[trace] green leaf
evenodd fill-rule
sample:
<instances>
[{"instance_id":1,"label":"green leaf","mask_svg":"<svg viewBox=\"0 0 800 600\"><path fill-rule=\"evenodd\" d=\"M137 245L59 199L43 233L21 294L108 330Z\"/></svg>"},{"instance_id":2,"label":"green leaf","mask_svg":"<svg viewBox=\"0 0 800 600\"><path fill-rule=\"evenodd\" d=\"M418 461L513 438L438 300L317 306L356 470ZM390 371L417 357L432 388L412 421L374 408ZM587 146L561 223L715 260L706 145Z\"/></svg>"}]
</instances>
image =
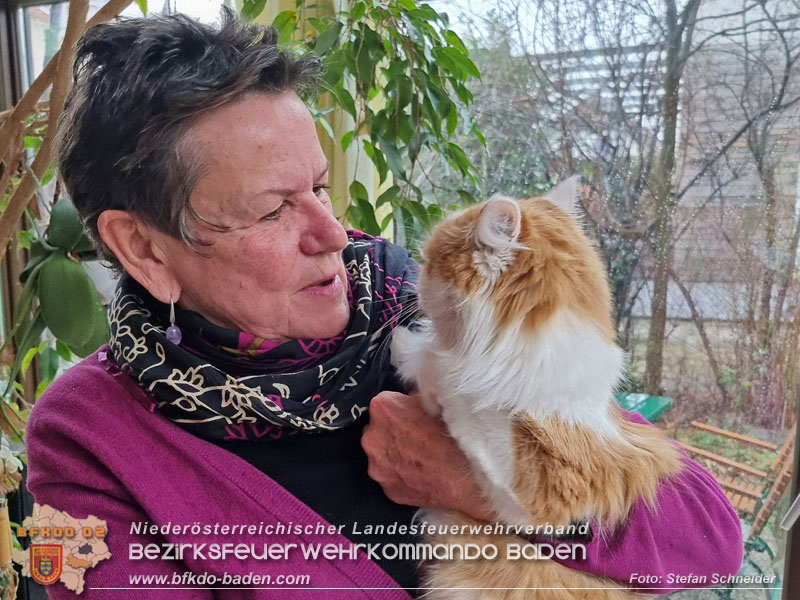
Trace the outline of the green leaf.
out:
<instances>
[{"instance_id":1,"label":"green leaf","mask_svg":"<svg viewBox=\"0 0 800 600\"><path fill-rule=\"evenodd\" d=\"M397 198L400 192L400 188L396 185L392 185L379 196L376 201L376 207L380 207L386 203L390 203Z\"/></svg>"},{"instance_id":2,"label":"green leaf","mask_svg":"<svg viewBox=\"0 0 800 600\"><path fill-rule=\"evenodd\" d=\"M403 165L402 157L396 145L391 141L384 137L379 137L378 140L380 148L385 155L387 164L395 177L402 181L406 181L406 174Z\"/></svg>"},{"instance_id":3,"label":"green leaf","mask_svg":"<svg viewBox=\"0 0 800 600\"><path fill-rule=\"evenodd\" d=\"M89 237L84 234L79 241L73 248L73 252L80 253L84 253L89 252L94 250L94 246Z\"/></svg>"},{"instance_id":4,"label":"green leaf","mask_svg":"<svg viewBox=\"0 0 800 600\"><path fill-rule=\"evenodd\" d=\"M352 130L345 133L342 137L341 141L341 145L342 151L346 151L350 145L356 132Z\"/></svg>"},{"instance_id":5,"label":"green leaf","mask_svg":"<svg viewBox=\"0 0 800 600\"><path fill-rule=\"evenodd\" d=\"M482 132L476 127L478 126L473 126L472 131L473 134L477 137L481 144L485 149L486 146L486 140Z\"/></svg>"},{"instance_id":6,"label":"green leaf","mask_svg":"<svg viewBox=\"0 0 800 600\"><path fill-rule=\"evenodd\" d=\"M349 228L364 232L365 227L362 224L362 219L361 210L357 203L350 204L346 211L345 217Z\"/></svg>"},{"instance_id":7,"label":"green leaf","mask_svg":"<svg viewBox=\"0 0 800 600\"><path fill-rule=\"evenodd\" d=\"M335 140L335 134L329 122L323 116L316 120L316 123L320 125L325 131L331 140Z\"/></svg>"},{"instance_id":8,"label":"green leaf","mask_svg":"<svg viewBox=\"0 0 800 600\"><path fill-rule=\"evenodd\" d=\"M405 145L409 145L417 132L418 132L419 126L415 126L409 119L401 119L399 123L399 127L396 132L396 134L398 141L402 141Z\"/></svg>"},{"instance_id":9,"label":"green leaf","mask_svg":"<svg viewBox=\"0 0 800 600\"><path fill-rule=\"evenodd\" d=\"M29 251L29 259L24 269L20 274L19 279L21 283L25 284L35 268L49 256L55 249L41 239L34 239L31 244L31 247Z\"/></svg>"},{"instance_id":10,"label":"green leaf","mask_svg":"<svg viewBox=\"0 0 800 600\"><path fill-rule=\"evenodd\" d=\"M403 75L397 75L394 79L396 90L395 95L396 99L395 103L395 108L399 111L403 109L411 103L414 91L411 79Z\"/></svg>"},{"instance_id":11,"label":"green leaf","mask_svg":"<svg viewBox=\"0 0 800 600\"><path fill-rule=\"evenodd\" d=\"M241 14L244 17L250 20L254 19L263 12L266 4L266 0L245 0L242 5Z\"/></svg>"},{"instance_id":12,"label":"green leaf","mask_svg":"<svg viewBox=\"0 0 800 600\"><path fill-rule=\"evenodd\" d=\"M31 150L35 153L38 152L40 146L42 142L42 138L38 136L24 136L23 148L26 150Z\"/></svg>"},{"instance_id":13,"label":"green leaf","mask_svg":"<svg viewBox=\"0 0 800 600\"><path fill-rule=\"evenodd\" d=\"M79 347L87 343L91 337L94 315L100 301L94 284L79 264L71 260L62 254L56 254L43 263L38 279L38 294L42 317L46 325L56 338L60 339L71 347Z\"/></svg>"},{"instance_id":14,"label":"green leaf","mask_svg":"<svg viewBox=\"0 0 800 600\"><path fill-rule=\"evenodd\" d=\"M318 34L328 28L327 27L326 22L316 17L311 16L307 18L307 23L311 25L314 30ZM299 6L296 7L299 8Z\"/></svg>"},{"instance_id":15,"label":"green leaf","mask_svg":"<svg viewBox=\"0 0 800 600\"><path fill-rule=\"evenodd\" d=\"M337 104L343 108L349 114L355 119L357 119L357 113L355 103L353 98L349 91L344 88L341 84L338 84L330 90L333 97Z\"/></svg>"},{"instance_id":16,"label":"green leaf","mask_svg":"<svg viewBox=\"0 0 800 600\"><path fill-rule=\"evenodd\" d=\"M354 21L358 21L358 20L362 19L366 12L366 2L357 2L353 7L350 14L350 18Z\"/></svg>"},{"instance_id":17,"label":"green leaf","mask_svg":"<svg viewBox=\"0 0 800 600\"><path fill-rule=\"evenodd\" d=\"M463 54L468 55L468 51L466 47L461 39L453 30L448 30L444 33L446 41L448 42L448 44L460 50Z\"/></svg>"},{"instance_id":18,"label":"green leaf","mask_svg":"<svg viewBox=\"0 0 800 600\"><path fill-rule=\"evenodd\" d=\"M289 9L278 14L273 21L272 25L279 31L279 38L278 43L281 45L285 45L291 42L297 20L296 12ZM263 2L258 2L262 5L258 15L263 9Z\"/></svg>"},{"instance_id":19,"label":"green leaf","mask_svg":"<svg viewBox=\"0 0 800 600\"><path fill-rule=\"evenodd\" d=\"M34 356L35 354L38 341L45 328L44 322L41 316L41 311L37 309L33 316L20 340L18 347L17 357L13 365L7 381L7 385L3 393L3 397L7 397L12 388L15 386L16 379L21 370L23 361L27 358L32 349Z\"/></svg>"},{"instance_id":20,"label":"green leaf","mask_svg":"<svg viewBox=\"0 0 800 600\"><path fill-rule=\"evenodd\" d=\"M361 212L361 227L364 232L376 236L381 234L381 228L377 222L375 215L374 208L366 199L359 198L357 201L358 206Z\"/></svg>"},{"instance_id":21,"label":"green leaf","mask_svg":"<svg viewBox=\"0 0 800 600\"><path fill-rule=\"evenodd\" d=\"M368 89L372 87L373 75L373 69L380 57L378 55L378 42L376 33L365 26L363 32L354 41L354 45L356 49L356 68L354 74L357 81L357 87L361 86L361 89Z\"/></svg>"},{"instance_id":22,"label":"green leaf","mask_svg":"<svg viewBox=\"0 0 800 600\"><path fill-rule=\"evenodd\" d=\"M32 268L24 284L20 297L15 306L14 320L11 328L6 334L4 342L0 348L0 352L5 349L9 342L13 340L21 342L23 335L17 335L18 330L23 327L23 324L30 320L30 314L33 304L33 298L38 287L37 283L37 279L41 264L39 263Z\"/></svg>"},{"instance_id":23,"label":"green leaf","mask_svg":"<svg viewBox=\"0 0 800 600\"><path fill-rule=\"evenodd\" d=\"M429 129L436 135L440 137L441 135L441 117L437 109L433 103L437 101L434 94L429 94L424 97L422 105L424 113L426 114L431 123L430 124Z\"/></svg>"},{"instance_id":24,"label":"green leaf","mask_svg":"<svg viewBox=\"0 0 800 600\"><path fill-rule=\"evenodd\" d=\"M423 5L411 10L410 9L406 15L408 17L417 20L424 20L435 21L439 19L439 15L434 9L427 5Z\"/></svg>"},{"instance_id":25,"label":"green leaf","mask_svg":"<svg viewBox=\"0 0 800 600\"><path fill-rule=\"evenodd\" d=\"M447 150L451 158L450 163L464 175L467 175L471 164L468 158L462 149L454 143L448 142L446 145Z\"/></svg>"},{"instance_id":26,"label":"green leaf","mask_svg":"<svg viewBox=\"0 0 800 600\"><path fill-rule=\"evenodd\" d=\"M381 229L375 217L374 208L369 201L369 195L362 183L356 180L352 182L349 188L349 193L353 204L348 210L350 215L354 217L354 222L357 222L359 229L372 235L380 235Z\"/></svg>"},{"instance_id":27,"label":"green leaf","mask_svg":"<svg viewBox=\"0 0 800 600\"><path fill-rule=\"evenodd\" d=\"M83 234L83 225L74 206L70 200L65 197L61 197L52 208L50 218L50 222L47 233L47 239L50 244L65 251L70 251L80 241Z\"/></svg>"},{"instance_id":28,"label":"green leaf","mask_svg":"<svg viewBox=\"0 0 800 600\"><path fill-rule=\"evenodd\" d=\"M436 59L449 66L450 71L455 73L472 76L476 78L480 78L480 72L473 62L465 54L454 48L448 47L433 48L433 53Z\"/></svg>"},{"instance_id":29,"label":"green leaf","mask_svg":"<svg viewBox=\"0 0 800 600\"><path fill-rule=\"evenodd\" d=\"M463 104L467 105L471 103L473 99L473 94L460 82L451 77L450 83L458 98Z\"/></svg>"},{"instance_id":30,"label":"green leaf","mask_svg":"<svg viewBox=\"0 0 800 600\"><path fill-rule=\"evenodd\" d=\"M21 230L17 232L17 237L18 245L17 250L18 252L21 248L30 249L34 234L32 230Z\"/></svg>"},{"instance_id":31,"label":"green leaf","mask_svg":"<svg viewBox=\"0 0 800 600\"><path fill-rule=\"evenodd\" d=\"M445 216L443 211L439 205L433 204L429 204L427 207L427 211L430 217L430 221L433 223L437 222Z\"/></svg>"},{"instance_id":32,"label":"green leaf","mask_svg":"<svg viewBox=\"0 0 800 600\"><path fill-rule=\"evenodd\" d=\"M458 116L457 111L455 105L451 104L449 112L448 111L446 122L448 135L451 136L454 134L458 123Z\"/></svg>"},{"instance_id":33,"label":"green leaf","mask_svg":"<svg viewBox=\"0 0 800 600\"><path fill-rule=\"evenodd\" d=\"M42 177L41 182L41 186L46 186L51 181L53 176L55 172L55 167L52 163L46 170Z\"/></svg>"},{"instance_id":34,"label":"green leaf","mask_svg":"<svg viewBox=\"0 0 800 600\"><path fill-rule=\"evenodd\" d=\"M98 302L95 307L91 323L91 335L88 341L81 346L72 348L72 351L78 356L82 358L87 356L109 341L108 317L106 308Z\"/></svg>"},{"instance_id":35,"label":"green leaf","mask_svg":"<svg viewBox=\"0 0 800 600\"><path fill-rule=\"evenodd\" d=\"M344 71L347 64L346 53L340 49L333 49L323 57L323 80L327 90L337 85L341 85Z\"/></svg>"},{"instance_id":36,"label":"green leaf","mask_svg":"<svg viewBox=\"0 0 800 600\"><path fill-rule=\"evenodd\" d=\"M148 0L135 0L137 5L139 8L143 16L146 16L148 8L147 1Z\"/></svg>"},{"instance_id":37,"label":"green leaf","mask_svg":"<svg viewBox=\"0 0 800 600\"><path fill-rule=\"evenodd\" d=\"M361 182L357 181L353 181L349 187L349 192L351 199L355 201L359 199L363 199L368 200L369 196L367 191Z\"/></svg>"},{"instance_id":38,"label":"green leaf","mask_svg":"<svg viewBox=\"0 0 800 600\"><path fill-rule=\"evenodd\" d=\"M426 206L420 202L416 201L409 201L404 204L410 211L423 225L427 225L429 221L429 217Z\"/></svg>"},{"instance_id":39,"label":"green leaf","mask_svg":"<svg viewBox=\"0 0 800 600\"><path fill-rule=\"evenodd\" d=\"M371 205L363 200L359 200L354 204L348 207L347 214L348 222L352 224L352 227L358 230L363 231L372 235L380 235L380 231L374 217L374 212Z\"/></svg>"},{"instance_id":40,"label":"green leaf","mask_svg":"<svg viewBox=\"0 0 800 600\"><path fill-rule=\"evenodd\" d=\"M338 22L334 22L332 26L319 35L315 44L314 51L317 55L322 56L337 42L342 26L342 24Z\"/></svg>"},{"instance_id":41,"label":"green leaf","mask_svg":"<svg viewBox=\"0 0 800 600\"><path fill-rule=\"evenodd\" d=\"M26 373L30 365L35 357L38 353L38 347L30 347L25 353L21 362L20 369L20 373Z\"/></svg>"},{"instance_id":42,"label":"green leaf","mask_svg":"<svg viewBox=\"0 0 800 600\"><path fill-rule=\"evenodd\" d=\"M379 177L379 181L382 183L386 178L388 171L388 167L383 153L368 140L364 139L363 141L363 145L365 152L370 158L378 171Z\"/></svg>"},{"instance_id":43,"label":"green leaf","mask_svg":"<svg viewBox=\"0 0 800 600\"><path fill-rule=\"evenodd\" d=\"M43 350L40 356L39 365L41 372L43 378L48 381L51 381L55 379L59 365L59 355L55 349L47 347Z\"/></svg>"},{"instance_id":44,"label":"green leaf","mask_svg":"<svg viewBox=\"0 0 800 600\"><path fill-rule=\"evenodd\" d=\"M470 193L464 190L458 190L458 194L461 200L462 206L467 206L475 204L477 201L475 197Z\"/></svg>"},{"instance_id":45,"label":"green leaf","mask_svg":"<svg viewBox=\"0 0 800 600\"><path fill-rule=\"evenodd\" d=\"M35 398L38 399L44 392L49 386L52 382L45 379L42 379L38 384L35 391Z\"/></svg>"},{"instance_id":46,"label":"green leaf","mask_svg":"<svg viewBox=\"0 0 800 600\"><path fill-rule=\"evenodd\" d=\"M61 341L56 339L56 350L59 356L65 361L72 361L72 353L68 346Z\"/></svg>"},{"instance_id":47,"label":"green leaf","mask_svg":"<svg viewBox=\"0 0 800 600\"><path fill-rule=\"evenodd\" d=\"M388 228L394 219L394 215L390 213L383 220L380 225L381 225L381 230L382 232L387 231Z\"/></svg>"}]
</instances>

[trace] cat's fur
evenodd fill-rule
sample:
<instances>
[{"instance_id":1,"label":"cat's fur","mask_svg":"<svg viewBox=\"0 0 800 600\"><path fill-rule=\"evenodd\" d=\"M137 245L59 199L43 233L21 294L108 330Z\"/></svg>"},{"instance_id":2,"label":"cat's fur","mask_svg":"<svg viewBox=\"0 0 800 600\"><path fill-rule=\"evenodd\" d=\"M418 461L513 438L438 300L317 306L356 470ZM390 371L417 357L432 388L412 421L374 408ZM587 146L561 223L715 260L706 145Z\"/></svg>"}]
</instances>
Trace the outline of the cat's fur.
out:
<instances>
[{"instance_id":1,"label":"cat's fur","mask_svg":"<svg viewBox=\"0 0 800 600\"><path fill-rule=\"evenodd\" d=\"M416 384L429 412L442 417L450 432L470 460L485 497L499 522L512 525L567 525L587 518L607 531L623 524L633 504L641 497L652 506L659 481L680 470L680 452L654 428L629 422L618 410L612 394L624 372L624 354L615 344L610 291L601 260L573 217L574 183L570 182L545 196L518 201L497 197L446 219L433 231L425 248L426 261L419 281L420 306L431 322L419 331L397 329L392 347L393 360L403 378ZM515 536L440 536L427 542L494 544L502 551L496 560L438 561L425 566L422 586L440 588L426 592L425 598L444 599L618 599L631 597L617 582L572 570L549 560L503 560L505 544L523 542ZM436 519L450 523L471 522L460 513L437 511ZM466 590L462 588L529 588L524 590Z\"/></svg>"}]
</instances>

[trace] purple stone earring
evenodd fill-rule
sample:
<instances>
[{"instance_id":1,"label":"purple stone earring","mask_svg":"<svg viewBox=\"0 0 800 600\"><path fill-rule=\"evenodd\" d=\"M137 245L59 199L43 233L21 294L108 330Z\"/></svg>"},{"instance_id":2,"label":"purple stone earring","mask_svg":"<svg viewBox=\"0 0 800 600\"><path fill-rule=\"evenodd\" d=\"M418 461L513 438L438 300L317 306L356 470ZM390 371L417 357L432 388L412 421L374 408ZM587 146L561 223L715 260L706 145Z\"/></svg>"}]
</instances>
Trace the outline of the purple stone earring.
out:
<instances>
[{"instance_id":1,"label":"purple stone earring","mask_svg":"<svg viewBox=\"0 0 800 600\"><path fill-rule=\"evenodd\" d=\"M182 335L181 331L175 324L175 315L174 304L171 294L170 297L170 325L166 331L166 336L167 340L177 345L181 343Z\"/></svg>"}]
</instances>

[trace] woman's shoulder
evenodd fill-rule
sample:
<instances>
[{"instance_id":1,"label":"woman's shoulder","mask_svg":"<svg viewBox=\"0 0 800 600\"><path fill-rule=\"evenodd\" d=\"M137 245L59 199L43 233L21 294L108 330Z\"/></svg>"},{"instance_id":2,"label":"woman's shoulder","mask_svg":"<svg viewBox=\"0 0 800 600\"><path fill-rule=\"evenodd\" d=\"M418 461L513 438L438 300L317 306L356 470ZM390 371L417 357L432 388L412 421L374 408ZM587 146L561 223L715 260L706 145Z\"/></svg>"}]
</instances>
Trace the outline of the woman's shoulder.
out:
<instances>
[{"instance_id":1,"label":"woman's shoulder","mask_svg":"<svg viewBox=\"0 0 800 600\"><path fill-rule=\"evenodd\" d=\"M145 411L148 396L129 375L122 372L110 357L108 347L104 346L69 369L55 380L35 403L28 420L27 431L34 432L43 427L49 428L68 427L72 424L84 424L91 423L94 429L114 420L112 415L129 412L132 405Z\"/></svg>"},{"instance_id":2,"label":"woman's shoulder","mask_svg":"<svg viewBox=\"0 0 800 600\"><path fill-rule=\"evenodd\" d=\"M112 474L122 469L107 466L116 453L128 454L141 442L144 413L130 407L138 405L114 371L115 363L106 364L107 347L103 347L73 366L55 380L35 403L26 425L25 442L28 459L28 487L40 503L58 485L79 484L88 489L97 489L113 495L120 494L117 477ZM135 382L117 369L117 373ZM56 495L62 494L64 489L58 488Z\"/></svg>"},{"instance_id":3,"label":"woman's shoulder","mask_svg":"<svg viewBox=\"0 0 800 600\"><path fill-rule=\"evenodd\" d=\"M44 487L59 482L71 485L78 484L91 489L101 489L112 495L118 495L123 481L139 482L143 464L134 462L131 457L141 454L142 448L152 449L159 445L170 444L171 453L176 454L177 443L171 439L167 427L144 403L150 398L131 376L121 370L111 358L106 346L69 369L55 380L35 403L25 428L25 443L28 459L28 487L38 499L44 492Z\"/></svg>"}]
</instances>

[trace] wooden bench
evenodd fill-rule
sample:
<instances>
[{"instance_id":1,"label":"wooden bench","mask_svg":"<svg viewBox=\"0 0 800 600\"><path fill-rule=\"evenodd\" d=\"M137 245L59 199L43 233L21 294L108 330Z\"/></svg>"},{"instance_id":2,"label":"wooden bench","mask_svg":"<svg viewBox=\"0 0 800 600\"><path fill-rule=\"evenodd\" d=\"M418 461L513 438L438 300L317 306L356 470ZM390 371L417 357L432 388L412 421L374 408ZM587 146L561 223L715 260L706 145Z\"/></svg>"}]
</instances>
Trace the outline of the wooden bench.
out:
<instances>
[{"instance_id":1,"label":"wooden bench","mask_svg":"<svg viewBox=\"0 0 800 600\"><path fill-rule=\"evenodd\" d=\"M765 496L753 523L749 538L759 535L779 501L790 484L793 462L794 447L796 435L796 429L790 432L776 458L769 468L769 472L774 478L772 485Z\"/></svg>"},{"instance_id":2,"label":"wooden bench","mask_svg":"<svg viewBox=\"0 0 800 600\"><path fill-rule=\"evenodd\" d=\"M720 474L715 477L741 517L752 524L748 538L752 539L760 533L790 482L793 452L796 435L796 428L791 431L784 442L780 447L767 442L693 420L690 424L691 429L707 432L743 444L774 452L776 456L766 471L687 444L681 444L695 458L704 459L725 467L731 474Z\"/></svg>"}]
</instances>

